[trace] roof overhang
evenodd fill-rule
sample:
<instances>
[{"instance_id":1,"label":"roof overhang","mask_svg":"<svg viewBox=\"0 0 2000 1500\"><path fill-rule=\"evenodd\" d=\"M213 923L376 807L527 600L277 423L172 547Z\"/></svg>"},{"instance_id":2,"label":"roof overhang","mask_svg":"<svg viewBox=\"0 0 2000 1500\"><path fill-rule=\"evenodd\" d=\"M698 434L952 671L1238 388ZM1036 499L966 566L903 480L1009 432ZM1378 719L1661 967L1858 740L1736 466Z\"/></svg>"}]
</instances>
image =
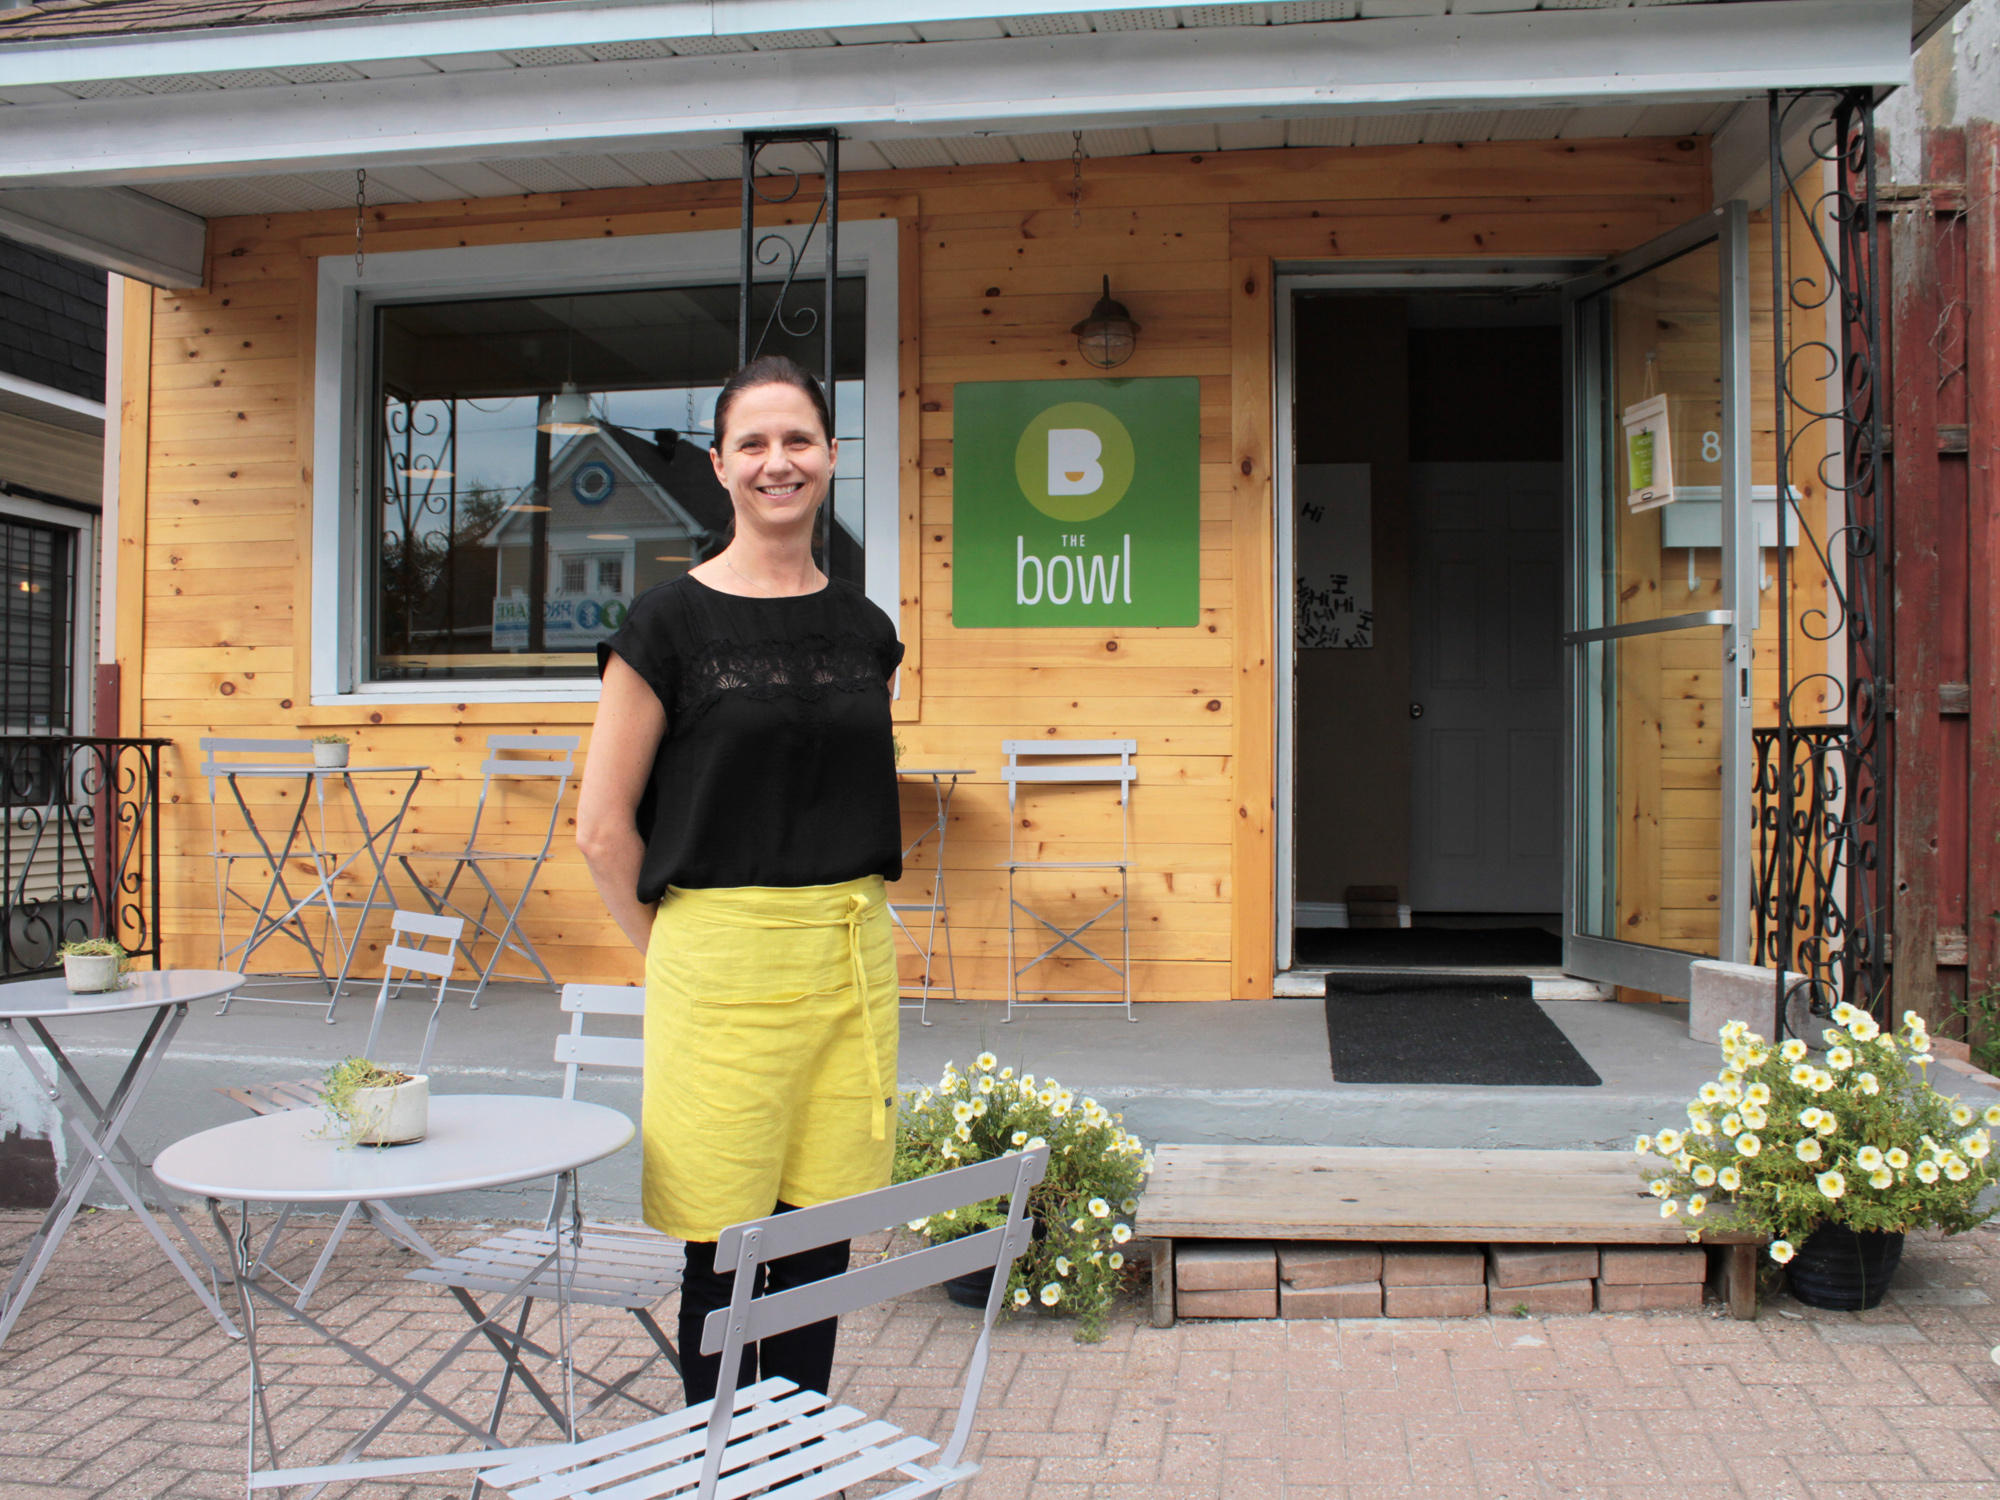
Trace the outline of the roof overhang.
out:
<instances>
[{"instance_id":1,"label":"roof overhang","mask_svg":"<svg viewBox=\"0 0 2000 1500\"><path fill-rule=\"evenodd\" d=\"M288 173L732 146L746 130L829 125L862 142L1442 111L1736 103L1775 89L1894 88L1910 78L1911 0L1756 0L1549 10L1493 9L1522 0L1455 0L1453 13L1305 23L1095 30L1053 35L955 36L914 10L852 4L807 5L791 0L661 4L554 4L275 29L260 28L62 47L10 43L0 48L0 95L51 99L0 110L0 229L163 285L198 285L203 271L192 215L149 217L125 196L101 198L98 190ZM462 65L306 83L73 99L50 80L152 69L202 69L309 58L354 60L450 44ZM655 39L677 24L698 35L757 28L859 26L874 15L889 34L926 30L941 39L798 45L609 60L571 49L562 60L522 66L527 45L628 34L642 19ZM989 13L970 0L950 0L956 25ZM1393 2L1433 10L1431 0Z\"/></svg>"}]
</instances>

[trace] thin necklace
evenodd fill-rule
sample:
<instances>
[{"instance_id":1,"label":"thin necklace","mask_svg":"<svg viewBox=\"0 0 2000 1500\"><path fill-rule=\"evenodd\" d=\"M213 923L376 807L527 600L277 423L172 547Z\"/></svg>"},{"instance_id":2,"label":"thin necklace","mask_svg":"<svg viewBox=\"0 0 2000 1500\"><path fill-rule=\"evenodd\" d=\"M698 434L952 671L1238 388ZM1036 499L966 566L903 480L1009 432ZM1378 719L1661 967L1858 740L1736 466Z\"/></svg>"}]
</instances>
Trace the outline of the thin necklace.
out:
<instances>
[{"instance_id":1,"label":"thin necklace","mask_svg":"<svg viewBox=\"0 0 2000 1500\"><path fill-rule=\"evenodd\" d=\"M797 597L797 595L785 595L776 593L763 584L751 579L734 566L733 561L726 554L721 558L726 567L740 579L753 587L761 591L765 597Z\"/></svg>"}]
</instances>

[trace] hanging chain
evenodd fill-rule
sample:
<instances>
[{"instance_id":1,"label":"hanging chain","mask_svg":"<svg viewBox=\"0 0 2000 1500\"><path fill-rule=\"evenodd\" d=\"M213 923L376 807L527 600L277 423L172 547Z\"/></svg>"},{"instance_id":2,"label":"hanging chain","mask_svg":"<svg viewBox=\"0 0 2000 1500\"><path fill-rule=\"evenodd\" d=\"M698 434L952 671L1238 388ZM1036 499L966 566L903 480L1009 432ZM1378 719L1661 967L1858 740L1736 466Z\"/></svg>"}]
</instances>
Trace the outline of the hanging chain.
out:
<instances>
[{"instance_id":1,"label":"hanging chain","mask_svg":"<svg viewBox=\"0 0 2000 1500\"><path fill-rule=\"evenodd\" d=\"M1073 148L1071 156L1072 170L1072 229L1080 228L1081 222L1080 206L1082 189L1081 174L1084 156L1082 144L1082 134L1080 130L1072 131L1073 139Z\"/></svg>"},{"instance_id":2,"label":"hanging chain","mask_svg":"<svg viewBox=\"0 0 2000 1500\"><path fill-rule=\"evenodd\" d=\"M363 238L366 178L365 169L357 168L355 174L355 267L357 280L364 274L364 253Z\"/></svg>"}]
</instances>

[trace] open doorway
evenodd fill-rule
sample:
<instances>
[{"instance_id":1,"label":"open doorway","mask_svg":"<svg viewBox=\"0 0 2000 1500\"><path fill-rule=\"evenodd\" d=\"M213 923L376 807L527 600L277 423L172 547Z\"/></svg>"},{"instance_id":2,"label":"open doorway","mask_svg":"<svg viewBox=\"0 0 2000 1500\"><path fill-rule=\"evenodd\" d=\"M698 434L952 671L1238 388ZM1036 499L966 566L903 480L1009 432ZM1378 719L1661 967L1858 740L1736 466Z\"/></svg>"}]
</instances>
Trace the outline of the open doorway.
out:
<instances>
[{"instance_id":1,"label":"open doorway","mask_svg":"<svg viewBox=\"0 0 2000 1500\"><path fill-rule=\"evenodd\" d=\"M1561 965L1562 807L1563 348L1561 299L1542 290L1518 288L1295 292L1290 340L1294 615L1293 966L1305 968L1543 968Z\"/></svg>"}]
</instances>

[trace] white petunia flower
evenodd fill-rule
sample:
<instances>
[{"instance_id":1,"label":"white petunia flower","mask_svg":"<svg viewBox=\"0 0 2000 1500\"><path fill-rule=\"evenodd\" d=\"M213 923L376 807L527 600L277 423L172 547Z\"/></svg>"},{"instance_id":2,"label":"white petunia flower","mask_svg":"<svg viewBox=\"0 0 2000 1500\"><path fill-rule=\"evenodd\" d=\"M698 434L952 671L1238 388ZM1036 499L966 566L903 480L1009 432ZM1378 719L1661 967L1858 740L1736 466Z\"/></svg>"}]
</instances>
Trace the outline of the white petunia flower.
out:
<instances>
[{"instance_id":1,"label":"white petunia flower","mask_svg":"<svg viewBox=\"0 0 2000 1500\"><path fill-rule=\"evenodd\" d=\"M1881 1168L1884 1163L1884 1156L1880 1149L1871 1144L1862 1146L1856 1153L1856 1165L1864 1171L1873 1172Z\"/></svg>"},{"instance_id":2,"label":"white petunia flower","mask_svg":"<svg viewBox=\"0 0 2000 1500\"><path fill-rule=\"evenodd\" d=\"M990 1075L982 1075L978 1081L978 1089L982 1095L990 1095L995 1087L995 1079Z\"/></svg>"},{"instance_id":3,"label":"white petunia flower","mask_svg":"<svg viewBox=\"0 0 2000 1500\"><path fill-rule=\"evenodd\" d=\"M1994 1104L1985 1110L1982 1117L1984 1124L1990 1127L2000 1127L2000 1104Z\"/></svg>"},{"instance_id":4,"label":"white petunia flower","mask_svg":"<svg viewBox=\"0 0 2000 1500\"><path fill-rule=\"evenodd\" d=\"M1991 1148L1990 1137L1983 1131L1975 1131L1962 1138L1959 1144L1962 1150L1974 1160L1983 1160L1988 1154Z\"/></svg>"},{"instance_id":5,"label":"white petunia flower","mask_svg":"<svg viewBox=\"0 0 2000 1500\"><path fill-rule=\"evenodd\" d=\"M1855 1041L1865 1043L1874 1040L1881 1034L1879 1025L1869 1016L1862 1012L1849 1026L1849 1031Z\"/></svg>"},{"instance_id":6,"label":"white petunia flower","mask_svg":"<svg viewBox=\"0 0 2000 1500\"><path fill-rule=\"evenodd\" d=\"M1636 1140L1634 1148L1635 1154L1643 1156L1650 1155L1653 1150L1653 1138L1647 1135L1640 1135Z\"/></svg>"},{"instance_id":7,"label":"white petunia flower","mask_svg":"<svg viewBox=\"0 0 2000 1500\"><path fill-rule=\"evenodd\" d=\"M1010 1138L1011 1144L1017 1148L1026 1146L1029 1138L1026 1131L1016 1130Z\"/></svg>"},{"instance_id":8,"label":"white petunia flower","mask_svg":"<svg viewBox=\"0 0 2000 1500\"><path fill-rule=\"evenodd\" d=\"M1682 1146L1682 1133L1671 1128L1660 1130L1655 1142L1655 1149L1660 1156L1670 1159L1680 1151Z\"/></svg>"},{"instance_id":9,"label":"white petunia flower","mask_svg":"<svg viewBox=\"0 0 2000 1500\"><path fill-rule=\"evenodd\" d=\"M1830 1111L1821 1110L1821 1115L1816 1127L1818 1134L1822 1137L1828 1137L1836 1133L1839 1127L1838 1117Z\"/></svg>"},{"instance_id":10,"label":"white petunia flower","mask_svg":"<svg viewBox=\"0 0 2000 1500\"><path fill-rule=\"evenodd\" d=\"M1796 1157L1802 1162L1811 1163L1820 1161L1822 1153L1820 1145L1816 1138L1808 1136L1798 1141L1794 1148Z\"/></svg>"},{"instance_id":11,"label":"white petunia flower","mask_svg":"<svg viewBox=\"0 0 2000 1500\"><path fill-rule=\"evenodd\" d=\"M1860 1093L1869 1096L1879 1095L1880 1089L1879 1080L1872 1071L1864 1071L1857 1074L1855 1080L1856 1087Z\"/></svg>"},{"instance_id":12,"label":"white petunia flower","mask_svg":"<svg viewBox=\"0 0 2000 1500\"><path fill-rule=\"evenodd\" d=\"M1109 1203L1101 1198L1092 1198L1087 1205L1087 1210L1092 1217L1101 1219L1109 1216L1111 1211Z\"/></svg>"},{"instance_id":13,"label":"white petunia flower","mask_svg":"<svg viewBox=\"0 0 2000 1500\"><path fill-rule=\"evenodd\" d=\"M1764 1129L1768 1122L1768 1116L1763 1108L1746 1104L1742 1112L1744 1127L1754 1131Z\"/></svg>"},{"instance_id":14,"label":"white petunia flower","mask_svg":"<svg viewBox=\"0 0 2000 1500\"><path fill-rule=\"evenodd\" d=\"M929 1222L927 1218L920 1218L908 1222L906 1226L910 1231L921 1233L926 1229Z\"/></svg>"},{"instance_id":15,"label":"white petunia flower","mask_svg":"<svg viewBox=\"0 0 2000 1500\"><path fill-rule=\"evenodd\" d=\"M1692 1175L1696 1185L1705 1187L1713 1185L1717 1175L1715 1169L1704 1161L1695 1165Z\"/></svg>"},{"instance_id":16,"label":"white petunia flower","mask_svg":"<svg viewBox=\"0 0 2000 1500\"><path fill-rule=\"evenodd\" d=\"M1031 1302L1031 1295L1026 1288L1016 1288L1012 1294L1012 1302L1015 1307L1025 1307Z\"/></svg>"},{"instance_id":17,"label":"white petunia flower","mask_svg":"<svg viewBox=\"0 0 2000 1500\"><path fill-rule=\"evenodd\" d=\"M1808 1129L1816 1129L1822 1113L1818 1106L1810 1106L1800 1112L1798 1118L1800 1125Z\"/></svg>"},{"instance_id":18,"label":"white petunia flower","mask_svg":"<svg viewBox=\"0 0 2000 1500\"><path fill-rule=\"evenodd\" d=\"M1854 1056L1846 1046L1835 1046L1827 1054L1827 1066L1836 1071L1846 1071L1853 1066Z\"/></svg>"},{"instance_id":19,"label":"white petunia flower","mask_svg":"<svg viewBox=\"0 0 2000 1500\"><path fill-rule=\"evenodd\" d=\"M1736 1138L1735 1145L1737 1152L1746 1159L1756 1157L1761 1149L1761 1140L1755 1133L1745 1132Z\"/></svg>"},{"instance_id":20,"label":"white petunia flower","mask_svg":"<svg viewBox=\"0 0 2000 1500\"><path fill-rule=\"evenodd\" d=\"M1698 1217L1704 1212L1707 1206L1706 1196L1699 1194L1690 1195L1686 1206L1689 1216Z\"/></svg>"},{"instance_id":21,"label":"white petunia flower","mask_svg":"<svg viewBox=\"0 0 2000 1500\"><path fill-rule=\"evenodd\" d=\"M1010 1066L1000 1070L998 1077L1004 1081L1010 1081L1013 1079L1015 1070Z\"/></svg>"},{"instance_id":22,"label":"white petunia flower","mask_svg":"<svg viewBox=\"0 0 2000 1500\"><path fill-rule=\"evenodd\" d=\"M1952 1154L1943 1162L1943 1169L1947 1178L1954 1182L1964 1181L1970 1174L1970 1170L1964 1161L1957 1154Z\"/></svg>"},{"instance_id":23,"label":"white petunia flower","mask_svg":"<svg viewBox=\"0 0 2000 1500\"><path fill-rule=\"evenodd\" d=\"M1655 1177L1648 1183L1648 1191L1657 1198L1667 1198L1671 1192L1670 1180L1665 1177Z\"/></svg>"},{"instance_id":24,"label":"white petunia flower","mask_svg":"<svg viewBox=\"0 0 2000 1500\"><path fill-rule=\"evenodd\" d=\"M1738 1113L1732 1112L1724 1117L1721 1126L1724 1135L1732 1137L1739 1133L1743 1127L1742 1117Z\"/></svg>"},{"instance_id":25,"label":"white petunia flower","mask_svg":"<svg viewBox=\"0 0 2000 1500\"><path fill-rule=\"evenodd\" d=\"M1938 1165L1932 1160L1919 1161L1914 1169L1915 1174L1919 1181L1927 1185L1935 1183L1938 1179L1940 1172Z\"/></svg>"},{"instance_id":26,"label":"white petunia flower","mask_svg":"<svg viewBox=\"0 0 2000 1500\"><path fill-rule=\"evenodd\" d=\"M1713 1107L1719 1105L1722 1101L1722 1091L1718 1084L1711 1082L1702 1084L1698 1092L1698 1096L1703 1104Z\"/></svg>"},{"instance_id":27,"label":"white petunia flower","mask_svg":"<svg viewBox=\"0 0 2000 1500\"><path fill-rule=\"evenodd\" d=\"M1768 1105L1771 1099L1770 1088L1764 1083L1760 1081L1751 1084L1745 1093L1745 1104L1761 1107Z\"/></svg>"},{"instance_id":28,"label":"white petunia flower","mask_svg":"<svg viewBox=\"0 0 2000 1500\"><path fill-rule=\"evenodd\" d=\"M1027 1141L1025 1149L1029 1150L1033 1150L1041 1148L1047 1145L1046 1140L1040 1136L1034 1136Z\"/></svg>"},{"instance_id":29,"label":"white petunia flower","mask_svg":"<svg viewBox=\"0 0 2000 1500\"><path fill-rule=\"evenodd\" d=\"M974 1118L975 1114L974 1108L971 1102L962 1100L953 1105L952 1113L955 1120L962 1124Z\"/></svg>"},{"instance_id":30,"label":"white petunia flower","mask_svg":"<svg viewBox=\"0 0 2000 1500\"><path fill-rule=\"evenodd\" d=\"M1792 1068L1789 1076L1791 1081L1795 1086L1804 1087L1812 1087L1815 1070L1809 1063L1799 1063Z\"/></svg>"},{"instance_id":31,"label":"white petunia flower","mask_svg":"<svg viewBox=\"0 0 2000 1500\"><path fill-rule=\"evenodd\" d=\"M1781 1058L1788 1063L1798 1063L1805 1058L1809 1049L1801 1039L1791 1037L1779 1049Z\"/></svg>"},{"instance_id":32,"label":"white petunia flower","mask_svg":"<svg viewBox=\"0 0 2000 1500\"><path fill-rule=\"evenodd\" d=\"M1055 1267L1059 1276L1066 1278L1071 1274L1072 1264L1066 1256L1058 1256L1055 1262Z\"/></svg>"},{"instance_id":33,"label":"white petunia flower","mask_svg":"<svg viewBox=\"0 0 2000 1500\"><path fill-rule=\"evenodd\" d=\"M1130 1226L1121 1223L1114 1225L1111 1235L1114 1243L1122 1245L1129 1242L1132 1238L1133 1232Z\"/></svg>"},{"instance_id":34,"label":"white petunia flower","mask_svg":"<svg viewBox=\"0 0 2000 1500\"><path fill-rule=\"evenodd\" d=\"M983 1072L992 1072L998 1065L997 1057L990 1052L982 1052L975 1060L975 1067Z\"/></svg>"},{"instance_id":35,"label":"white petunia flower","mask_svg":"<svg viewBox=\"0 0 2000 1500\"><path fill-rule=\"evenodd\" d=\"M1832 1170L1819 1174L1816 1181L1820 1193L1829 1200L1836 1200L1844 1194L1846 1187L1844 1176L1840 1172Z\"/></svg>"},{"instance_id":36,"label":"white petunia flower","mask_svg":"<svg viewBox=\"0 0 2000 1500\"><path fill-rule=\"evenodd\" d=\"M1768 1253L1773 1260L1782 1265L1789 1262L1794 1256L1796 1252L1795 1247L1787 1240L1779 1239L1772 1242L1768 1248Z\"/></svg>"},{"instance_id":37,"label":"white petunia flower","mask_svg":"<svg viewBox=\"0 0 2000 1500\"><path fill-rule=\"evenodd\" d=\"M1880 1190L1885 1190L1893 1185L1895 1178L1894 1173L1885 1166L1872 1172L1869 1179L1871 1187Z\"/></svg>"},{"instance_id":38,"label":"white petunia flower","mask_svg":"<svg viewBox=\"0 0 2000 1500\"><path fill-rule=\"evenodd\" d=\"M1893 1169L1900 1172L1908 1168L1910 1160L1908 1153L1900 1147L1892 1147L1885 1154L1884 1159L1887 1165Z\"/></svg>"},{"instance_id":39,"label":"white petunia flower","mask_svg":"<svg viewBox=\"0 0 2000 1500\"><path fill-rule=\"evenodd\" d=\"M969 1142L971 1138L971 1130L969 1125L961 1123L954 1127L954 1136L961 1142Z\"/></svg>"},{"instance_id":40,"label":"white petunia flower","mask_svg":"<svg viewBox=\"0 0 2000 1500\"><path fill-rule=\"evenodd\" d=\"M1121 1269L1124 1263L1124 1257L1122 1253L1114 1251L1109 1257L1108 1263L1110 1268L1115 1271Z\"/></svg>"},{"instance_id":41,"label":"white petunia flower","mask_svg":"<svg viewBox=\"0 0 2000 1500\"><path fill-rule=\"evenodd\" d=\"M1961 1103L1955 1106L1951 1112L1951 1117L1953 1124L1962 1128L1972 1125L1976 1117L1974 1111L1969 1107Z\"/></svg>"},{"instance_id":42,"label":"white petunia flower","mask_svg":"<svg viewBox=\"0 0 2000 1500\"><path fill-rule=\"evenodd\" d=\"M1717 1184L1726 1191L1735 1192L1741 1187L1741 1174L1737 1167L1732 1164L1721 1169L1717 1175Z\"/></svg>"},{"instance_id":43,"label":"white petunia flower","mask_svg":"<svg viewBox=\"0 0 2000 1500\"><path fill-rule=\"evenodd\" d=\"M1060 1286L1055 1281L1045 1285L1040 1294L1040 1300L1045 1306L1052 1307L1056 1306L1061 1299L1062 1294Z\"/></svg>"},{"instance_id":44,"label":"white petunia flower","mask_svg":"<svg viewBox=\"0 0 2000 1500\"><path fill-rule=\"evenodd\" d=\"M1127 1197L1120 1205L1120 1212L1128 1214L1135 1213L1138 1207L1138 1200L1134 1197Z\"/></svg>"}]
</instances>

